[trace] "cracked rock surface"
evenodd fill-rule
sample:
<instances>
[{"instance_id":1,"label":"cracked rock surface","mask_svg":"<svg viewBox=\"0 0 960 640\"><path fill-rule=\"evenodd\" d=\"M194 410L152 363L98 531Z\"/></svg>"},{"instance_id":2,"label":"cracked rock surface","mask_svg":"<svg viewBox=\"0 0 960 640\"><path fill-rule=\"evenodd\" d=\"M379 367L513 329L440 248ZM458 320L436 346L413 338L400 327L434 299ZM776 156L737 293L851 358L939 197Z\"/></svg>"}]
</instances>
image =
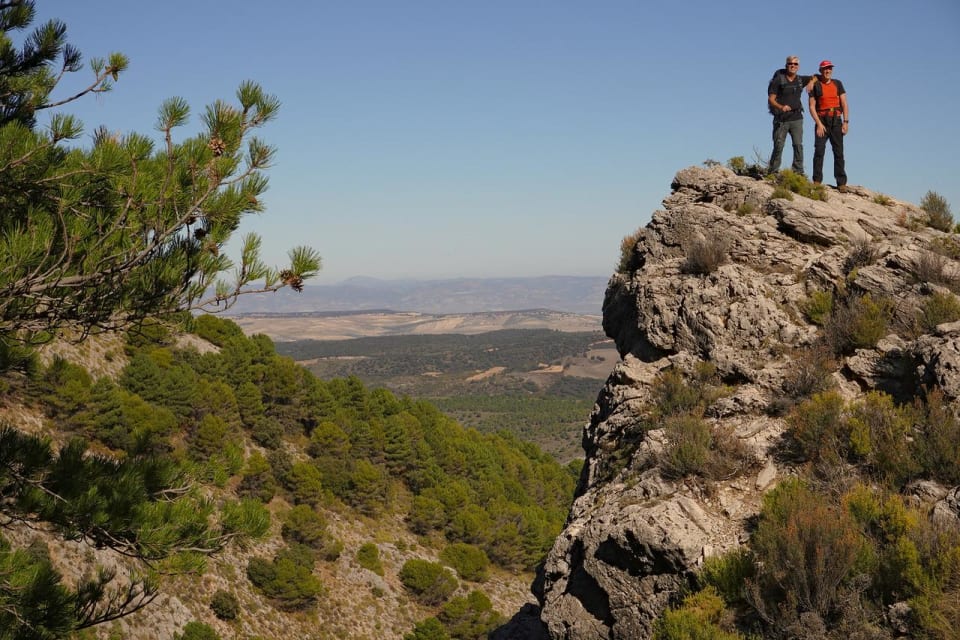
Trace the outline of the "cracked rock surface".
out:
<instances>
[{"instance_id":1,"label":"cracked rock surface","mask_svg":"<svg viewBox=\"0 0 960 640\"><path fill-rule=\"evenodd\" d=\"M784 380L796 366L797 353L816 342L819 330L802 312L814 291L851 291L888 300L893 311L890 334L873 346L840 359L832 374L848 401L876 388L904 398L916 394L922 385L938 384L949 402L960 396L960 323L944 324L924 334L916 328L918 315L929 297L960 273L960 264L948 256L954 237L923 225L926 213L911 204L894 200L879 205L870 190L853 186L846 195L830 190L827 201L770 199L773 185L717 167L689 167L676 174L669 197L639 234L628 258L629 270L611 276L604 303L604 330L616 343L622 359L609 376L583 434L586 461L566 526L549 553L536 589L545 636L571 640L618 639L641 640L651 637L655 621L690 582L705 558L735 548L748 540L747 522L759 512L762 494L793 470L771 456L771 446L784 433L784 419L770 409L783 393ZM673 365L688 369L701 360L711 362L732 392L709 408L706 416L714 429L728 429L757 456L757 466L732 478L705 484L662 477L655 460L663 445L662 429L639 426L649 418L650 387L659 372ZM727 261L705 276L688 272L688 251L696 244L722 243ZM931 488L916 493L945 519L960 518L956 488ZM931 247L940 247L941 283L922 282L920 262L930 262Z\"/></svg>"}]
</instances>

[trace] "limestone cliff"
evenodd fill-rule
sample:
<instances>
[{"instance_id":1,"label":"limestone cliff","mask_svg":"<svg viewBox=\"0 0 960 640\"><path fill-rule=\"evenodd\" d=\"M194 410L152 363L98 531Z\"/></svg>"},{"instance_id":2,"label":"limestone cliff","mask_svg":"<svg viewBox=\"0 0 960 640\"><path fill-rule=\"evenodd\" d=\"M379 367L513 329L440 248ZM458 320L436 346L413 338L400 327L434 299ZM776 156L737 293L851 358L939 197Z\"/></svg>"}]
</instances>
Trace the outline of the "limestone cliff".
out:
<instances>
[{"instance_id":1,"label":"limestone cliff","mask_svg":"<svg viewBox=\"0 0 960 640\"><path fill-rule=\"evenodd\" d=\"M840 359L831 374L845 398L853 399L874 388L908 397L922 386L937 383L950 401L960 396L960 323L946 324L926 332L915 330L918 313L930 295L959 278L955 237L924 225L925 211L857 186L844 194L828 189L828 201L771 198L773 185L717 167L684 169L677 174L663 209L655 212L624 260L625 269L610 278L604 302L604 330L615 341L623 358L608 378L583 435L586 462L569 518L547 559L538 592L541 619L550 638L640 640L650 637L654 621L688 583L704 558L742 544L748 536L747 521L758 513L761 495L793 469L769 452L784 430L786 422L777 408L801 350L817 341L818 329L803 313L805 303L816 290L867 293L892 303L891 331L873 347L860 349ZM709 406L707 417L714 429L728 429L755 453L756 465L730 478L708 484L663 478L655 462L664 442L661 430L640 427L648 417L651 386L658 372L672 366L687 370L702 361L712 362L731 393ZM726 248L726 262L705 274L690 273L689 254L698 245ZM942 488L925 492L923 499L940 502L936 508L957 516L956 494L951 502Z\"/></svg>"}]
</instances>

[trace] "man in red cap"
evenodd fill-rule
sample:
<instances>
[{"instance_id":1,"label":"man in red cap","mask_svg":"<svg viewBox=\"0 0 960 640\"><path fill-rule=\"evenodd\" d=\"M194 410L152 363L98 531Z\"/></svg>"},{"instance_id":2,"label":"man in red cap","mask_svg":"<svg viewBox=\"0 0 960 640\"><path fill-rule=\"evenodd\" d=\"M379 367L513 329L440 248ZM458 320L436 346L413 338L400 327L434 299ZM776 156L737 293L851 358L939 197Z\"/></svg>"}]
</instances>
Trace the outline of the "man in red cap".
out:
<instances>
[{"instance_id":1,"label":"man in red cap","mask_svg":"<svg viewBox=\"0 0 960 640\"><path fill-rule=\"evenodd\" d=\"M813 164L813 182L820 184L823 179L823 162L828 138L834 155L834 174L838 190L844 194L847 190L847 177L845 171L843 148L843 137L848 133L849 115L846 92L841 81L833 78L833 62L824 59L819 66L819 81L809 91L809 109L816 126L815 149Z\"/></svg>"}]
</instances>

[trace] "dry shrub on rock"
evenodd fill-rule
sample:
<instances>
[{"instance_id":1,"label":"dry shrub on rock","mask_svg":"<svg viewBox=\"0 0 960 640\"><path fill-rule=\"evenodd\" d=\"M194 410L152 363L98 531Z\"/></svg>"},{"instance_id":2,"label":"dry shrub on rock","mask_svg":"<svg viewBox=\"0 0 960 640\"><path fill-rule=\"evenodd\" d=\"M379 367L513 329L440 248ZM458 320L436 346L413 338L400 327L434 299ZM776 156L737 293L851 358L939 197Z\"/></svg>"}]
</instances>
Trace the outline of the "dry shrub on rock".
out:
<instances>
[{"instance_id":1,"label":"dry shrub on rock","mask_svg":"<svg viewBox=\"0 0 960 640\"><path fill-rule=\"evenodd\" d=\"M704 275L710 274L727 261L729 251L732 243L727 237L719 234L706 237L701 236L690 239L685 245L685 261L682 266L682 272L687 274Z\"/></svg>"}]
</instances>

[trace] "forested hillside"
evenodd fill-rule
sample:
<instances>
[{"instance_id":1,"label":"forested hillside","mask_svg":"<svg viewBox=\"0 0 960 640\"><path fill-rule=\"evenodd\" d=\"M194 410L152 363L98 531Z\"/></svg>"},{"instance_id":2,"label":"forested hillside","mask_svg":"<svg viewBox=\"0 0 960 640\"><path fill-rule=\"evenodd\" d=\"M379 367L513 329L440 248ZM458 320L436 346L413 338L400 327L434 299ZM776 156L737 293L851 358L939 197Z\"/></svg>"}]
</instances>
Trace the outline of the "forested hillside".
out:
<instances>
[{"instance_id":1,"label":"forested hillside","mask_svg":"<svg viewBox=\"0 0 960 640\"><path fill-rule=\"evenodd\" d=\"M67 41L67 26L56 19L34 26L35 3L28 0L0 1L0 640L45 638L398 638L409 632L415 636L474 638L500 622L493 604L506 611L526 598L513 588L530 580L513 575L535 566L561 527L573 490L574 476L535 448L505 435L484 435L465 429L429 404L367 389L356 379L322 381L276 352L266 336L245 337L237 326L196 312L222 311L250 292L301 290L320 268L320 257L311 247L293 247L286 266L270 268L261 260L259 236L245 235L235 264L225 250L245 215L261 212L274 150L256 136L277 114L281 102L251 81L240 84L233 101L217 100L203 111L193 137L178 136L191 117L187 101L173 96L144 121L155 137L98 127L85 145L82 122L60 110L73 101L104 94L125 76L129 61L120 52L89 60L92 78L77 90L59 86L83 69L81 53Z\"/></svg>"},{"instance_id":2,"label":"forested hillside","mask_svg":"<svg viewBox=\"0 0 960 640\"><path fill-rule=\"evenodd\" d=\"M385 390L368 391L356 378L322 381L276 352L265 336L245 337L236 324L210 316L183 319L196 335L217 349L178 348L182 337L158 323L148 323L108 359L126 362L114 379L57 356L27 376L5 376L7 410L17 403L43 416L43 435L26 434L9 424L3 430L0 463L5 522L31 523L45 533L20 548L5 544L0 621L14 629L46 629L55 635L118 618L152 601L169 589L204 623L216 623L213 594L197 590L193 603L180 589L197 581L208 564L204 558L243 538L262 541L242 552L236 584L217 597L235 603L234 628L270 632L244 614L255 602L279 612L312 611L317 619L337 624L343 637L362 637L348 620L330 620L324 594L336 587L321 582L319 574L337 580L335 561L347 551L377 571L379 548L372 538L363 554L354 540L348 547L331 532L330 519L366 519L375 530L378 521L400 519L423 548L397 573L403 592L426 609L439 611L458 589L457 576L472 585L461 592L480 591L492 571L528 572L540 561L564 522L576 477L533 446L504 434L483 434L460 426L426 402L397 397ZM46 550L47 542L60 538L111 549L123 561L120 576L99 575L94 589L65 576ZM484 593L459 603L487 630L499 621ZM96 575L98 562L90 562L77 574ZM428 559L440 557L456 574ZM28 593L16 586L28 582Z\"/></svg>"}]
</instances>

